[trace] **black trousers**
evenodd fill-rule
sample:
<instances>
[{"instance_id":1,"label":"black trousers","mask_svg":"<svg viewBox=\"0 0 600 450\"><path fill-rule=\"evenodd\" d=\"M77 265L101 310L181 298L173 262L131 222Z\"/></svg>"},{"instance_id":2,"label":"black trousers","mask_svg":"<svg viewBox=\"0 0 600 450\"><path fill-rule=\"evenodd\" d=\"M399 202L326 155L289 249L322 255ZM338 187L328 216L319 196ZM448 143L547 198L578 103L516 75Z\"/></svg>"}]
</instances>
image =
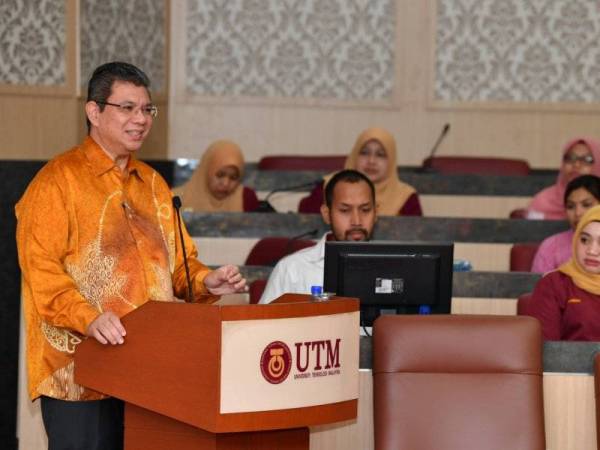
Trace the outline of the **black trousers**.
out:
<instances>
[{"instance_id":1,"label":"black trousers","mask_svg":"<svg viewBox=\"0 0 600 450\"><path fill-rule=\"evenodd\" d=\"M48 450L123 450L123 422L124 406L122 401L113 398L109 399L92 401L65 401L43 396L41 400L41 406L42 416L49 443Z\"/></svg>"}]
</instances>

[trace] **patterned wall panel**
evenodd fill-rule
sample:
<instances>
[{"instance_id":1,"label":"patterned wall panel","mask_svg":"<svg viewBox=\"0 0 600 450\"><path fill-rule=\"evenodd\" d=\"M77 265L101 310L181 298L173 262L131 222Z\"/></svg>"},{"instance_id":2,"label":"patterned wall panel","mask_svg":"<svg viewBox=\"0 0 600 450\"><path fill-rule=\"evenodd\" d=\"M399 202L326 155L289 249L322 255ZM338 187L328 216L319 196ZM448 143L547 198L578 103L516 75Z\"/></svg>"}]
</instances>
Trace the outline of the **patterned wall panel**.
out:
<instances>
[{"instance_id":1,"label":"patterned wall panel","mask_svg":"<svg viewBox=\"0 0 600 450\"><path fill-rule=\"evenodd\" d=\"M295 97L349 100L389 100L393 89L394 65L395 1L390 0L216 0L209 2L201 0L188 0L186 20L187 45L186 50L186 90L190 93L212 96Z\"/></svg>"},{"instance_id":2,"label":"patterned wall panel","mask_svg":"<svg viewBox=\"0 0 600 450\"><path fill-rule=\"evenodd\" d=\"M81 0L81 84L85 87L95 67L103 63L118 60L129 62L139 67L150 76L152 91L164 91L166 76L165 28L166 9L164 0Z\"/></svg>"},{"instance_id":3,"label":"patterned wall panel","mask_svg":"<svg viewBox=\"0 0 600 450\"><path fill-rule=\"evenodd\" d=\"M65 0L0 0L0 83L15 85L39 85L50 86L61 85L65 83L65 44L66 40L65 25Z\"/></svg>"},{"instance_id":4,"label":"patterned wall panel","mask_svg":"<svg viewBox=\"0 0 600 450\"><path fill-rule=\"evenodd\" d=\"M486 102L493 101L528 102L600 102L600 1L590 0L437 0L437 34L435 78L435 100Z\"/></svg>"}]
</instances>

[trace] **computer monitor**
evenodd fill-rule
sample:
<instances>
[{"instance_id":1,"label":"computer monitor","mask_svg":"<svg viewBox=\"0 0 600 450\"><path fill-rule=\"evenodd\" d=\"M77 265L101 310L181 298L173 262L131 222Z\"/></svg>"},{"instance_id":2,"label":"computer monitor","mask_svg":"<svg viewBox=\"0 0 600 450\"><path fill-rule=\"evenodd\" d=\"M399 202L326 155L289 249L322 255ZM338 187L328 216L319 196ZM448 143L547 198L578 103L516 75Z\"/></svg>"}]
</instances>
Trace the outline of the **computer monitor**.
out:
<instances>
[{"instance_id":1,"label":"computer monitor","mask_svg":"<svg viewBox=\"0 0 600 450\"><path fill-rule=\"evenodd\" d=\"M347 241L332 241L325 244L324 288L325 292L332 292L339 296L356 297L360 299L361 319L361 326L372 326L373 321L381 314L416 314L420 313L449 314L451 306L453 263L453 243L425 243L386 241L358 242Z\"/></svg>"}]
</instances>

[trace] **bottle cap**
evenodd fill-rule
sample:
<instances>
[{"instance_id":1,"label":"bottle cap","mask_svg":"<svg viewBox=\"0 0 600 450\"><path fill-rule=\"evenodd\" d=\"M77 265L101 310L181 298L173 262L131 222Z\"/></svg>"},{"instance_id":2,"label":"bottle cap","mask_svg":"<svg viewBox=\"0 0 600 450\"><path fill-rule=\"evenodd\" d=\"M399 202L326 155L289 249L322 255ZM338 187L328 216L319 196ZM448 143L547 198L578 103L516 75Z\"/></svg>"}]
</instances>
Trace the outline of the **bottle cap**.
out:
<instances>
[{"instance_id":1,"label":"bottle cap","mask_svg":"<svg viewBox=\"0 0 600 450\"><path fill-rule=\"evenodd\" d=\"M320 296L322 293L322 286L316 285L312 286L311 287L311 295L316 296Z\"/></svg>"}]
</instances>

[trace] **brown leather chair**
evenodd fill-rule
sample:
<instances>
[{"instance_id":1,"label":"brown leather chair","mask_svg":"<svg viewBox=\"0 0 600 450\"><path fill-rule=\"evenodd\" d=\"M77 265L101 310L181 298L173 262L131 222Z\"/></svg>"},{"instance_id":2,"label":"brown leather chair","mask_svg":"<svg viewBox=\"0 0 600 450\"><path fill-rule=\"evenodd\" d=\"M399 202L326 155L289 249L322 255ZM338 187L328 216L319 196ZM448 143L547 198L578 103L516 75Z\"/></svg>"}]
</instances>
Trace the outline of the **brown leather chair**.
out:
<instances>
[{"instance_id":1,"label":"brown leather chair","mask_svg":"<svg viewBox=\"0 0 600 450\"><path fill-rule=\"evenodd\" d=\"M539 322L535 318L518 316L433 315L429 316L382 316L375 321L373 344L374 420L375 450L543 450L545 446L542 380L542 340Z\"/></svg>"},{"instance_id":2,"label":"brown leather chair","mask_svg":"<svg viewBox=\"0 0 600 450\"><path fill-rule=\"evenodd\" d=\"M346 158L346 155L321 155L317 156L311 155L298 156L282 155L272 155L261 158L258 164L258 170L276 170L299 171L319 170L328 171L335 171L343 169Z\"/></svg>"},{"instance_id":3,"label":"brown leather chair","mask_svg":"<svg viewBox=\"0 0 600 450\"><path fill-rule=\"evenodd\" d=\"M510 272L530 272L534 258L541 243L518 243L513 245L512 246L510 252Z\"/></svg>"},{"instance_id":4,"label":"brown leather chair","mask_svg":"<svg viewBox=\"0 0 600 450\"><path fill-rule=\"evenodd\" d=\"M433 157L429 157L423 161L422 168L431 169L443 174L466 174L489 175L499 175L526 176L530 174L530 167L527 160L507 158L481 157L459 156L437 156Z\"/></svg>"},{"instance_id":5,"label":"brown leather chair","mask_svg":"<svg viewBox=\"0 0 600 450\"><path fill-rule=\"evenodd\" d=\"M257 304L261 297L266 287L267 280L263 279L257 279L250 283L249 288L249 304Z\"/></svg>"},{"instance_id":6,"label":"brown leather chair","mask_svg":"<svg viewBox=\"0 0 600 450\"><path fill-rule=\"evenodd\" d=\"M594 355L594 386L595 394L596 416L596 427L597 445L597 449L600 449L600 351Z\"/></svg>"},{"instance_id":7,"label":"brown leather chair","mask_svg":"<svg viewBox=\"0 0 600 450\"><path fill-rule=\"evenodd\" d=\"M527 217L527 209L525 208L519 208L512 210L509 215L510 220L511 219L526 219Z\"/></svg>"},{"instance_id":8,"label":"brown leather chair","mask_svg":"<svg viewBox=\"0 0 600 450\"><path fill-rule=\"evenodd\" d=\"M530 315L530 311L532 300L532 293L524 293L518 297L517 304L517 315Z\"/></svg>"},{"instance_id":9,"label":"brown leather chair","mask_svg":"<svg viewBox=\"0 0 600 450\"><path fill-rule=\"evenodd\" d=\"M274 266L280 259L290 254L307 247L314 246L316 243L310 240L284 237L267 237L259 240L251 249L245 261L245 265Z\"/></svg>"}]
</instances>

